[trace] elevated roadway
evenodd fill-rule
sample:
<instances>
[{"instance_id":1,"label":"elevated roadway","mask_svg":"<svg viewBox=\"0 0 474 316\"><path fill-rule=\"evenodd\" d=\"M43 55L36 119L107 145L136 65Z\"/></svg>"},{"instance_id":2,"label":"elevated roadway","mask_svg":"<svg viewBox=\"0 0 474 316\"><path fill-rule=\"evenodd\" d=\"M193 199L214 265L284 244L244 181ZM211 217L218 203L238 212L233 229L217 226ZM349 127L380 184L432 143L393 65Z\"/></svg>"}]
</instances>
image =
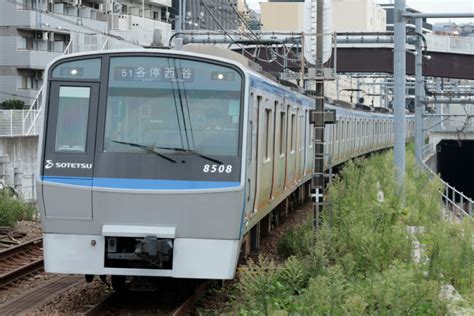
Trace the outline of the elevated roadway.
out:
<instances>
[{"instance_id":1,"label":"elevated roadway","mask_svg":"<svg viewBox=\"0 0 474 316\"><path fill-rule=\"evenodd\" d=\"M337 35L337 47L333 52L331 59L327 62L326 67L335 69L336 73L393 73L393 35L370 33L364 34L346 33ZM424 53L423 75L427 76L474 80L474 38L441 36L425 34L426 46ZM254 60L262 66L263 70L276 75L282 71L286 62L288 69L299 73L301 66L298 60L299 52L298 48L291 48L287 62L282 58L285 52L276 40L272 48L257 45L245 48L244 55ZM406 70L408 75L414 75L415 57L413 53L415 46L408 44L407 48L406 61ZM200 40L204 43L229 43L226 41L206 40L205 36L201 38L194 36L192 40ZM408 40L413 41L414 36L407 36ZM233 46L235 51L241 52L240 48Z\"/></svg>"},{"instance_id":2,"label":"elevated roadway","mask_svg":"<svg viewBox=\"0 0 474 316\"><path fill-rule=\"evenodd\" d=\"M425 35L426 42L426 46L423 70L423 75L428 76L474 80L474 38L441 36L437 35ZM393 44L389 43L364 43L362 37L359 43L348 43L349 41L354 42L357 38L346 36L346 41L343 36L338 36L337 53L337 61L336 65L334 64L335 57L331 59L330 64L331 68L335 66L338 72L374 72L393 73ZM414 75L415 57L413 53L407 52L406 59L406 66L407 74ZM408 50L414 50L413 46L407 45Z\"/></svg>"}]
</instances>

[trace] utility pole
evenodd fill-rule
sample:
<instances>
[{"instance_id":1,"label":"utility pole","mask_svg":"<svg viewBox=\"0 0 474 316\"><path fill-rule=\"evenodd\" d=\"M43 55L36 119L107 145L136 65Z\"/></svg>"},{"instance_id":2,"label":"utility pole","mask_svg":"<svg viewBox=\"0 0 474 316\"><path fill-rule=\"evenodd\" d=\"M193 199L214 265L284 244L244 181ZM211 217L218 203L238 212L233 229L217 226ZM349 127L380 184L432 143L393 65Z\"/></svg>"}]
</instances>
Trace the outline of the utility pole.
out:
<instances>
[{"instance_id":1,"label":"utility pole","mask_svg":"<svg viewBox=\"0 0 474 316\"><path fill-rule=\"evenodd\" d=\"M424 92L423 87L424 79L422 73L422 64L423 60L422 51L422 44L421 46L422 38L422 18L416 18L415 22L417 38L416 44L415 69L415 157L417 162L420 167L422 162L421 151L424 142L423 133L423 119L424 107L422 103L423 99Z\"/></svg>"},{"instance_id":2,"label":"utility pole","mask_svg":"<svg viewBox=\"0 0 474 316\"><path fill-rule=\"evenodd\" d=\"M405 0L395 0L394 13L394 154L395 176L399 194L403 196L404 192L405 160L405 140L406 132L405 109L406 74L406 28L405 15L406 7Z\"/></svg>"}]
</instances>

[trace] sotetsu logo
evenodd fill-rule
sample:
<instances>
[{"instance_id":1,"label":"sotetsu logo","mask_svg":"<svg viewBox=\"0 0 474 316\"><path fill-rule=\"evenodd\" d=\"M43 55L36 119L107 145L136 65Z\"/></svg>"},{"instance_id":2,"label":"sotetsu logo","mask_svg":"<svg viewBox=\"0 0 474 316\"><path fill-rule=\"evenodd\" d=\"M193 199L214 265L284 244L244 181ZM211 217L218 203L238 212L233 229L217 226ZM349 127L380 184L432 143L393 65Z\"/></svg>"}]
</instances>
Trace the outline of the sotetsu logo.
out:
<instances>
[{"instance_id":1,"label":"sotetsu logo","mask_svg":"<svg viewBox=\"0 0 474 316\"><path fill-rule=\"evenodd\" d=\"M63 168L82 169L92 169L92 163L86 163L66 162L54 162L51 160L46 160L45 169L58 168Z\"/></svg>"}]
</instances>

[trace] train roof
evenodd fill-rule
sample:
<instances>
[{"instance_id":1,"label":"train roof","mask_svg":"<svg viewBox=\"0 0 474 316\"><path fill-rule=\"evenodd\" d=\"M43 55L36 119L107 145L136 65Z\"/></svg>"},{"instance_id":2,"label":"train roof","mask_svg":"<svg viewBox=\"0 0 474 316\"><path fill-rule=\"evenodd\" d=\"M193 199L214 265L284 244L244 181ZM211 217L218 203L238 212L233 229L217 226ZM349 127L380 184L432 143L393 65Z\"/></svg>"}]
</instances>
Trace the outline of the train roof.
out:
<instances>
[{"instance_id":1,"label":"train roof","mask_svg":"<svg viewBox=\"0 0 474 316\"><path fill-rule=\"evenodd\" d=\"M147 49L143 48L123 49L117 49L98 51L83 52L64 55L55 58L48 64L47 69L60 60L74 58L84 56L91 56L128 53L137 54L151 54L153 53L179 55L195 57L214 60L233 65L239 68L248 74L251 79L255 79L268 85L283 91L297 98L301 98L307 101L315 102L315 99L302 93L293 87L286 86L277 81L272 75L264 73L259 65L242 55L227 49L221 47L205 45L185 45L182 50L160 49ZM373 113L377 115L383 115L392 116L388 113L377 113L358 110L353 108L351 103L340 100L334 100L334 105L328 104L329 108L349 111L354 112L361 112L366 114Z\"/></svg>"}]
</instances>

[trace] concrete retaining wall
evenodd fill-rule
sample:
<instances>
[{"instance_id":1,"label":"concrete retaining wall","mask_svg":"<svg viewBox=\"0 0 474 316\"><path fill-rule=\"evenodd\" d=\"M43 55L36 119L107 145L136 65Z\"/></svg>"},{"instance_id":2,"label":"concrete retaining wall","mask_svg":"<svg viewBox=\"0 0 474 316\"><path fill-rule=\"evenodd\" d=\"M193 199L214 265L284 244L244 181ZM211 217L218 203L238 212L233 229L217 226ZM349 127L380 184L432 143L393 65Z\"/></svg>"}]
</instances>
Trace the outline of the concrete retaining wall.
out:
<instances>
[{"instance_id":1,"label":"concrete retaining wall","mask_svg":"<svg viewBox=\"0 0 474 316\"><path fill-rule=\"evenodd\" d=\"M35 181L37 170L36 164L37 160L38 136L20 136L16 137L0 137L0 187L5 186L5 185L14 188L18 195L26 200L36 200Z\"/></svg>"}]
</instances>

